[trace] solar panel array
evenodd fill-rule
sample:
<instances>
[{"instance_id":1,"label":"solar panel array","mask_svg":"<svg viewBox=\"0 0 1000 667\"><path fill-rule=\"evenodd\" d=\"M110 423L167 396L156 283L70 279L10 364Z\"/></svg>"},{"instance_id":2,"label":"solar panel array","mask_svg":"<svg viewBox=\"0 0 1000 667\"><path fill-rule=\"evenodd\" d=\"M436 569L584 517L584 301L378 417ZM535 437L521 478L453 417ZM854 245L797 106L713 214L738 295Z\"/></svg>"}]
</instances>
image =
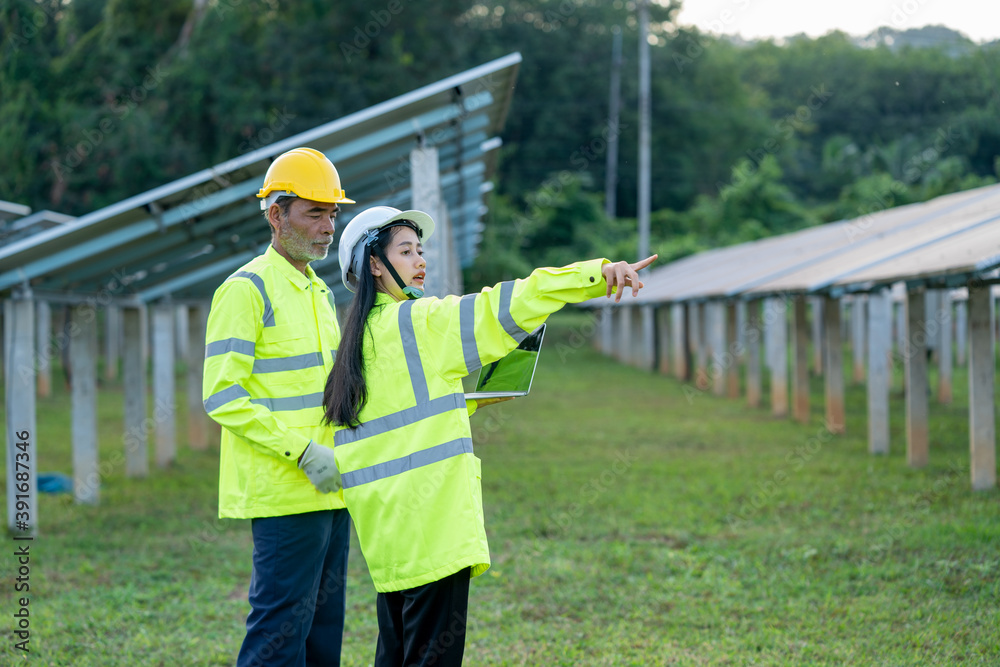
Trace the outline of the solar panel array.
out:
<instances>
[{"instance_id":1,"label":"solar panel array","mask_svg":"<svg viewBox=\"0 0 1000 667\"><path fill-rule=\"evenodd\" d=\"M645 281L646 288L632 304L670 303L741 297L750 298L792 293L841 294L854 291L866 291L901 281L922 283L929 287L952 287L966 284L971 279L994 278L1000 263L1000 185L991 185L842 221L826 224L752 242L706 251L654 269Z\"/></svg>"},{"instance_id":2,"label":"solar panel array","mask_svg":"<svg viewBox=\"0 0 1000 667\"><path fill-rule=\"evenodd\" d=\"M337 224L341 229L355 212L379 203L404 208L411 204L409 153L418 145L438 150L442 198L452 221L454 248L463 267L475 259L482 228L483 194L489 190L499 138L511 98L521 56L517 52L251 152L44 231L4 243L0 250L0 296L25 283L41 298L112 293L122 301L147 302L169 295L177 299L206 299L231 272L266 248L271 236L255 195L273 158L294 147L308 146L324 152L338 168L346 191L358 204L345 206ZM342 297L336 253L312 266Z\"/></svg>"}]
</instances>

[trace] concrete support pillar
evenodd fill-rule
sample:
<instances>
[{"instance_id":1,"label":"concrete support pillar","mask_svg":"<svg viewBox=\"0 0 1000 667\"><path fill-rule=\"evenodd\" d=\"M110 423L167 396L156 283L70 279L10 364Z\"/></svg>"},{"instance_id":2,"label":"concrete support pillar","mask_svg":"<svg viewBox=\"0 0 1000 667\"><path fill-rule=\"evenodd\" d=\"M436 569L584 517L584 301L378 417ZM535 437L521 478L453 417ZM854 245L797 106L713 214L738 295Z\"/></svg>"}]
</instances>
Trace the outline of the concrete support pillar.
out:
<instances>
[{"instance_id":1,"label":"concrete support pillar","mask_svg":"<svg viewBox=\"0 0 1000 667\"><path fill-rule=\"evenodd\" d=\"M802 423L808 423L810 415L809 397L809 379L808 358L809 334L806 297L802 295L795 295L793 303L793 414L794 419Z\"/></svg>"},{"instance_id":2,"label":"concrete support pillar","mask_svg":"<svg viewBox=\"0 0 1000 667\"><path fill-rule=\"evenodd\" d=\"M727 346L726 325L726 316L725 303L714 301L707 304L709 316L709 331L710 373L713 394L721 396L726 394L726 350Z\"/></svg>"},{"instance_id":3,"label":"concrete support pillar","mask_svg":"<svg viewBox=\"0 0 1000 667\"><path fill-rule=\"evenodd\" d=\"M144 303L139 306L141 313L139 320L141 328L141 349L142 359L144 366L148 365L150 358L150 344L151 340L150 327L150 315L148 306Z\"/></svg>"},{"instance_id":4,"label":"concrete support pillar","mask_svg":"<svg viewBox=\"0 0 1000 667\"><path fill-rule=\"evenodd\" d=\"M770 343L770 387L772 411L773 416L783 417L789 415L788 362L788 326L787 303L779 298L772 298L765 302L764 322Z\"/></svg>"},{"instance_id":5,"label":"concrete support pillar","mask_svg":"<svg viewBox=\"0 0 1000 667\"><path fill-rule=\"evenodd\" d=\"M15 293L14 299L5 301L3 305L3 365L5 388L5 442L7 517L7 529L19 537L34 536L37 532L39 509L37 496L38 436L36 415L35 324L34 302L28 291Z\"/></svg>"},{"instance_id":6,"label":"concrete support pillar","mask_svg":"<svg viewBox=\"0 0 1000 667\"><path fill-rule=\"evenodd\" d=\"M51 308L48 302L38 301L36 305L37 324L36 331L36 356L38 360L37 369L37 388L38 396L43 398L51 396L52 373L51 368L53 359L58 355L58 349L51 344L52 326Z\"/></svg>"},{"instance_id":7,"label":"concrete support pillar","mask_svg":"<svg viewBox=\"0 0 1000 667\"><path fill-rule=\"evenodd\" d=\"M616 328L616 346L614 356L617 360L623 363L631 363L631 346L633 341L632 328L632 318L630 310L626 307L622 306L615 306L614 312L617 325Z\"/></svg>"},{"instance_id":8,"label":"concrete support pillar","mask_svg":"<svg viewBox=\"0 0 1000 667\"><path fill-rule=\"evenodd\" d=\"M94 308L88 306L74 306L71 310L71 327L74 335L70 339L72 417L73 488L76 503L97 505L99 501L100 479L97 428L97 367L98 347L97 324Z\"/></svg>"},{"instance_id":9,"label":"concrete support pillar","mask_svg":"<svg viewBox=\"0 0 1000 667\"><path fill-rule=\"evenodd\" d=\"M967 302L963 300L957 300L955 303L955 331L956 363L960 368L966 365L966 354L968 335Z\"/></svg>"},{"instance_id":10,"label":"concrete support pillar","mask_svg":"<svg viewBox=\"0 0 1000 667\"><path fill-rule=\"evenodd\" d=\"M630 329L631 333L631 337L628 343L628 356L627 363L632 366L638 368L644 368L645 354L645 347L643 322L642 315L638 307L630 306L624 309L631 321Z\"/></svg>"},{"instance_id":11,"label":"concrete support pillar","mask_svg":"<svg viewBox=\"0 0 1000 667\"><path fill-rule=\"evenodd\" d=\"M939 343L938 358L939 369L937 395L939 402L947 404L952 402L953 394L953 365L952 361L953 347L952 337L953 333L953 323L951 294L949 290L941 290L939 294L939 309L938 320L939 326L938 339Z\"/></svg>"},{"instance_id":12,"label":"concrete support pillar","mask_svg":"<svg viewBox=\"0 0 1000 667\"><path fill-rule=\"evenodd\" d=\"M448 263L449 269L445 284L449 294L464 295L464 285L462 277L462 269L459 258L460 253L455 239L454 226L451 219L451 214L446 204L441 206L441 218L444 222L443 230L447 230L447 234L442 237L446 244L446 252L450 259Z\"/></svg>"},{"instance_id":13,"label":"concrete support pillar","mask_svg":"<svg viewBox=\"0 0 1000 667\"><path fill-rule=\"evenodd\" d=\"M119 307L113 304L108 304L104 310L104 323L105 327L104 346L104 378L110 381L118 379L118 368L120 349L120 336L121 324Z\"/></svg>"},{"instance_id":14,"label":"concrete support pillar","mask_svg":"<svg viewBox=\"0 0 1000 667\"><path fill-rule=\"evenodd\" d=\"M650 305L642 305L632 308L637 317L637 327L639 335L638 358L635 363L645 371L653 371L655 362L655 329L654 306Z\"/></svg>"},{"instance_id":15,"label":"concrete support pillar","mask_svg":"<svg viewBox=\"0 0 1000 667\"><path fill-rule=\"evenodd\" d=\"M612 307L608 306L599 307L600 318L599 325L599 339L600 351L607 356L613 356L614 352L614 321L613 317L614 311Z\"/></svg>"},{"instance_id":16,"label":"concrete support pillar","mask_svg":"<svg viewBox=\"0 0 1000 667\"><path fill-rule=\"evenodd\" d=\"M972 489L978 491L996 488L996 455L994 390L995 368L995 351L990 290L990 286L969 286L968 312L970 340L969 351L969 396L970 414L969 418L971 477Z\"/></svg>"},{"instance_id":17,"label":"concrete support pillar","mask_svg":"<svg viewBox=\"0 0 1000 667\"><path fill-rule=\"evenodd\" d=\"M655 309L657 342L657 368L658 372L664 375L669 375L671 368L670 358L671 344L670 307L666 305L661 305Z\"/></svg>"},{"instance_id":18,"label":"concrete support pillar","mask_svg":"<svg viewBox=\"0 0 1000 667\"><path fill-rule=\"evenodd\" d=\"M887 290L870 294L868 300L868 371L867 375L868 431L869 453L874 454L888 454L890 443L890 426L889 405L891 381L890 372L890 359L892 352L892 323L891 316L892 302Z\"/></svg>"},{"instance_id":19,"label":"concrete support pillar","mask_svg":"<svg viewBox=\"0 0 1000 667\"><path fill-rule=\"evenodd\" d=\"M704 303L688 303L689 319L689 345L694 361L694 383L697 388L703 390L708 389L707 354L706 345L704 337Z\"/></svg>"},{"instance_id":20,"label":"concrete support pillar","mask_svg":"<svg viewBox=\"0 0 1000 667\"><path fill-rule=\"evenodd\" d=\"M744 344L746 368L746 378L747 400L748 406L755 408L760 407L762 391L761 350L761 303L759 299L754 299L746 302L746 326L744 332Z\"/></svg>"},{"instance_id":21,"label":"concrete support pillar","mask_svg":"<svg viewBox=\"0 0 1000 667\"><path fill-rule=\"evenodd\" d=\"M850 317L848 312L849 308L849 304L845 301L840 301L841 311L841 340L844 341L849 340L852 333L848 326Z\"/></svg>"},{"instance_id":22,"label":"concrete support pillar","mask_svg":"<svg viewBox=\"0 0 1000 667\"><path fill-rule=\"evenodd\" d=\"M176 460L176 442L174 352L174 317L176 310L172 304L156 304L152 309L153 355L153 389L155 432L155 458L157 466L161 468L167 467Z\"/></svg>"},{"instance_id":23,"label":"concrete support pillar","mask_svg":"<svg viewBox=\"0 0 1000 667\"><path fill-rule=\"evenodd\" d=\"M686 319L686 309L683 303L676 303L671 306L671 315L673 362L674 375L678 380L685 381L690 379L690 367L688 349Z\"/></svg>"},{"instance_id":24,"label":"concrete support pillar","mask_svg":"<svg viewBox=\"0 0 1000 667\"><path fill-rule=\"evenodd\" d=\"M122 309L123 329L123 373L124 395L124 436L126 476L130 478L139 478L146 477L149 471L148 450L147 405L147 389L146 366L142 357L142 330L141 320L146 314L146 309L128 307Z\"/></svg>"},{"instance_id":25,"label":"concrete support pillar","mask_svg":"<svg viewBox=\"0 0 1000 667\"><path fill-rule=\"evenodd\" d=\"M188 359L189 325L188 318L189 310L187 305L177 305L174 315L175 334L174 335L176 359L184 360Z\"/></svg>"},{"instance_id":26,"label":"concrete support pillar","mask_svg":"<svg viewBox=\"0 0 1000 667\"><path fill-rule=\"evenodd\" d=\"M193 449L202 450L208 448L208 436L209 420L204 408L202 398L202 384L205 350L205 345L208 309L206 304L187 307L187 317L188 329L186 333L187 341L187 375L188 435L189 446Z\"/></svg>"},{"instance_id":27,"label":"concrete support pillar","mask_svg":"<svg viewBox=\"0 0 1000 667\"><path fill-rule=\"evenodd\" d=\"M906 344L904 349L906 410L907 462L912 467L923 467L928 463L929 447L928 418L928 380L927 376L925 296L923 289L916 289L908 292L906 303L907 329Z\"/></svg>"},{"instance_id":28,"label":"concrete support pillar","mask_svg":"<svg viewBox=\"0 0 1000 667\"><path fill-rule=\"evenodd\" d=\"M906 296L904 299L894 305L894 310L896 321L895 329L896 335L896 349L900 357L904 357L907 346L906 340L907 334Z\"/></svg>"},{"instance_id":29,"label":"concrete support pillar","mask_svg":"<svg viewBox=\"0 0 1000 667\"><path fill-rule=\"evenodd\" d=\"M737 302L730 302L725 305L726 323L726 346L723 357L725 362L726 376L726 396L737 400L740 396L740 379L738 355L740 349Z\"/></svg>"},{"instance_id":30,"label":"concrete support pillar","mask_svg":"<svg viewBox=\"0 0 1000 667\"><path fill-rule=\"evenodd\" d=\"M866 337L867 328L866 323L866 301L864 296L856 293L851 305L851 316L852 368L852 374L853 382L859 384L864 383L866 374L865 363Z\"/></svg>"},{"instance_id":31,"label":"concrete support pillar","mask_svg":"<svg viewBox=\"0 0 1000 667\"><path fill-rule=\"evenodd\" d=\"M445 214L445 207L441 193L438 149L430 147L412 149L410 155L412 203L414 209L425 211L433 217L436 223L434 235L424 246L425 257L427 258L426 295L442 297L455 292L458 286L451 283L451 278L455 273L457 260L449 220Z\"/></svg>"},{"instance_id":32,"label":"concrete support pillar","mask_svg":"<svg viewBox=\"0 0 1000 667\"><path fill-rule=\"evenodd\" d=\"M763 347L764 355L763 363L765 368L770 372L774 365L775 361L774 357L775 353L774 329L776 325L775 299L769 298L762 301L763 310L761 324L764 339L764 343Z\"/></svg>"},{"instance_id":33,"label":"concrete support pillar","mask_svg":"<svg viewBox=\"0 0 1000 667\"><path fill-rule=\"evenodd\" d=\"M940 340L940 327L938 326L937 317L940 310L940 291L935 289L925 290L925 315L926 319L925 332L927 349L931 352L930 359L936 362L939 356Z\"/></svg>"},{"instance_id":34,"label":"concrete support pillar","mask_svg":"<svg viewBox=\"0 0 1000 667\"><path fill-rule=\"evenodd\" d=\"M745 361L745 357L747 345L746 337L747 327L747 305L746 301L740 300L736 302L736 325L737 331L736 338L734 342L738 361L741 363Z\"/></svg>"},{"instance_id":35,"label":"concrete support pillar","mask_svg":"<svg viewBox=\"0 0 1000 667\"><path fill-rule=\"evenodd\" d=\"M831 433L838 434L845 432L846 424L842 354L843 346L840 336L840 300L826 295L823 308L824 330L823 340L825 355L825 405L826 427Z\"/></svg>"},{"instance_id":36,"label":"concrete support pillar","mask_svg":"<svg viewBox=\"0 0 1000 667\"><path fill-rule=\"evenodd\" d=\"M812 344L813 345L812 366L813 372L817 375L821 375L824 371L824 351L823 342L824 320L824 302L823 297L810 297L809 302L811 306L811 312L812 318L811 322Z\"/></svg>"}]
</instances>

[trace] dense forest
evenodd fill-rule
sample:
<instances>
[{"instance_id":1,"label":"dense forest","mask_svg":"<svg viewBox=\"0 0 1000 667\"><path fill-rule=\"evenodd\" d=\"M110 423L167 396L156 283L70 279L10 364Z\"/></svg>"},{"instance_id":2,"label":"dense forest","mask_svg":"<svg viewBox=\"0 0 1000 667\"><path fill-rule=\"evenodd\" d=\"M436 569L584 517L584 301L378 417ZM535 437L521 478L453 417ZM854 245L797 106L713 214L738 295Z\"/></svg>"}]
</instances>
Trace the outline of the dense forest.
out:
<instances>
[{"instance_id":1,"label":"dense forest","mask_svg":"<svg viewBox=\"0 0 1000 667\"><path fill-rule=\"evenodd\" d=\"M444 0L434 3L297 0L2 0L0 21L0 199L79 215L510 52L519 50L524 58L509 117L480 260L468 276L474 282L518 273L534 263L555 263L587 254L635 253L638 26L634 2L621 0ZM840 34L748 43L677 28L677 0L652 5L651 31L653 135L653 248L669 259L701 249L840 219L995 181L1000 164L1000 45L975 45L948 31L949 39L909 39L880 33L863 40ZM603 203L606 140L612 131L620 138L617 218L606 220ZM607 119L613 30L623 34L622 117L617 129Z\"/></svg>"}]
</instances>

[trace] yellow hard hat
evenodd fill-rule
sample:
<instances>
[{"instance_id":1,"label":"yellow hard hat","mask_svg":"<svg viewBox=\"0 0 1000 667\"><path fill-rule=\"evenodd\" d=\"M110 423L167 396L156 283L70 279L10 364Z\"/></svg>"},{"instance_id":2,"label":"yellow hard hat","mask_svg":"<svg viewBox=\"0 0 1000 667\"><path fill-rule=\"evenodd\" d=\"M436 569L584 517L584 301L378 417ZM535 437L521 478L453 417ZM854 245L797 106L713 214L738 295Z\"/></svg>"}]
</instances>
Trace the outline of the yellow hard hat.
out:
<instances>
[{"instance_id":1,"label":"yellow hard hat","mask_svg":"<svg viewBox=\"0 0 1000 667\"><path fill-rule=\"evenodd\" d=\"M304 199L327 203L354 203L341 187L340 177L333 163L321 152L311 148L301 147L289 151L277 157L267 170L262 187L256 197L264 199L273 193L289 193Z\"/></svg>"}]
</instances>

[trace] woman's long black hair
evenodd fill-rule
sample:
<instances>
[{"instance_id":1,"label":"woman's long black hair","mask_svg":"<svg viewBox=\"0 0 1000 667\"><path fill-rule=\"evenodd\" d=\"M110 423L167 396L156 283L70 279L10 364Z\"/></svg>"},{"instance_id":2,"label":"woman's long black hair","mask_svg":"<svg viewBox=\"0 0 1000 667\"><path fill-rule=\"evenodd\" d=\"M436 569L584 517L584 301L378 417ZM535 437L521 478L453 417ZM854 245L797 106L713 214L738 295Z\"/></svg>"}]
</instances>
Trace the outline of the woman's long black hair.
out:
<instances>
[{"instance_id":1,"label":"woman's long black hair","mask_svg":"<svg viewBox=\"0 0 1000 667\"><path fill-rule=\"evenodd\" d=\"M326 383L323 401L325 412L324 423L354 428L360 425L359 415L367 402L368 392L366 384L363 342L365 333L368 329L368 317L375 303L375 297L378 291L374 277L369 269L372 250L370 246L365 248L355 295L349 307L334 365ZM397 232L398 226L382 229L375 243L384 252Z\"/></svg>"}]
</instances>

